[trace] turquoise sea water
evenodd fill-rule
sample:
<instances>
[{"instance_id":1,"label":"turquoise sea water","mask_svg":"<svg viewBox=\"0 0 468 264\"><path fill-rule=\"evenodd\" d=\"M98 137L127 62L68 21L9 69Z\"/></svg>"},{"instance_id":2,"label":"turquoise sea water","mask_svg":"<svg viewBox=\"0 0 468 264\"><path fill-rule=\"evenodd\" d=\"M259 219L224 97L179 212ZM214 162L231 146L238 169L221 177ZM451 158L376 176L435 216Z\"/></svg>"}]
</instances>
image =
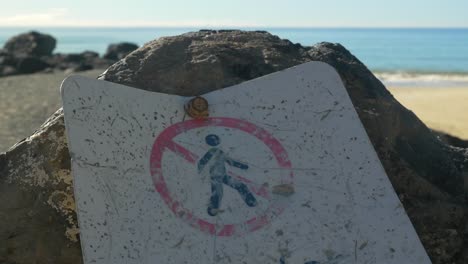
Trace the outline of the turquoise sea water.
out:
<instances>
[{"instance_id":1,"label":"turquoise sea water","mask_svg":"<svg viewBox=\"0 0 468 264\"><path fill-rule=\"evenodd\" d=\"M347 48L371 69L376 72L407 73L423 73L468 74L468 29L339 29L303 28L255 28L255 30L266 30L274 34L305 46L309 46L322 41L337 42L342 44ZM175 35L190 31L195 31L199 28L37 28L36 30L51 34L58 39L57 52L80 52L86 50L93 50L102 54L109 43L124 41L134 42L140 45L158 37ZM32 29L30 28L0 28L0 47L9 38L14 35Z\"/></svg>"}]
</instances>

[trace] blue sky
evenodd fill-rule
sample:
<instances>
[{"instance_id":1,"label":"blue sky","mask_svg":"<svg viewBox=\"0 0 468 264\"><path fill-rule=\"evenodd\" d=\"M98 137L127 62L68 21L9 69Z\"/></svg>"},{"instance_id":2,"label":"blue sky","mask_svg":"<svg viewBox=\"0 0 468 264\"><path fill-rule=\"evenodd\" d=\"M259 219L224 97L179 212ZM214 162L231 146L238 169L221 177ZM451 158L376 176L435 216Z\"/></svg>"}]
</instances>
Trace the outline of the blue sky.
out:
<instances>
[{"instance_id":1,"label":"blue sky","mask_svg":"<svg viewBox=\"0 0 468 264\"><path fill-rule=\"evenodd\" d=\"M132 1L108 0L15 0L2 3L0 11L0 26L101 26L124 27L144 26L201 27L357 27L463 27L468 28L468 0L337 0L282 0L232 0L228 1L216 0L183 1L177 0L160 1L156 0L136 0Z\"/></svg>"}]
</instances>

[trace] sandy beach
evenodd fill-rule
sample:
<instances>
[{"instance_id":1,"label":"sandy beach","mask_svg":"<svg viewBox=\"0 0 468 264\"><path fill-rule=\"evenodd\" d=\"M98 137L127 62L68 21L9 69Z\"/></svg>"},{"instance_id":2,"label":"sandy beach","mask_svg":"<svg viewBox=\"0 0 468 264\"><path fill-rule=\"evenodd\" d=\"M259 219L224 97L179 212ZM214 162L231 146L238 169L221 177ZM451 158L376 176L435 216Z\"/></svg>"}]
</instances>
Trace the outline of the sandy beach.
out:
<instances>
[{"instance_id":1,"label":"sandy beach","mask_svg":"<svg viewBox=\"0 0 468 264\"><path fill-rule=\"evenodd\" d=\"M399 102L412 111L429 127L433 129L438 130L463 139L468 140L468 87L454 87L450 88L436 87L427 88L423 87L390 87L389 90Z\"/></svg>"},{"instance_id":2,"label":"sandy beach","mask_svg":"<svg viewBox=\"0 0 468 264\"><path fill-rule=\"evenodd\" d=\"M6 151L17 142L22 139L29 136L53 113L61 106L60 91L59 92L60 84L67 75L64 71L54 73L41 73L26 75L22 75L0 78L0 152ZM91 70L93 71L80 72L79 75L95 78L105 70Z\"/></svg>"}]
</instances>

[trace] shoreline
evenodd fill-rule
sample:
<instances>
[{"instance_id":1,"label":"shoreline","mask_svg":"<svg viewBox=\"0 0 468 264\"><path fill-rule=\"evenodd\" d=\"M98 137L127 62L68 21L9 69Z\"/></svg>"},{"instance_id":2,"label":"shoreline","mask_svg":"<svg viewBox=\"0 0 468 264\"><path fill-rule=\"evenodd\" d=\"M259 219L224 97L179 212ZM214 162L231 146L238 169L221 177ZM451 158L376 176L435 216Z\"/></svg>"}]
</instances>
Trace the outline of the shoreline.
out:
<instances>
[{"instance_id":1,"label":"shoreline","mask_svg":"<svg viewBox=\"0 0 468 264\"><path fill-rule=\"evenodd\" d=\"M441 88L468 88L468 73L450 72L379 72L372 72L386 87L401 88L416 88L420 87Z\"/></svg>"}]
</instances>

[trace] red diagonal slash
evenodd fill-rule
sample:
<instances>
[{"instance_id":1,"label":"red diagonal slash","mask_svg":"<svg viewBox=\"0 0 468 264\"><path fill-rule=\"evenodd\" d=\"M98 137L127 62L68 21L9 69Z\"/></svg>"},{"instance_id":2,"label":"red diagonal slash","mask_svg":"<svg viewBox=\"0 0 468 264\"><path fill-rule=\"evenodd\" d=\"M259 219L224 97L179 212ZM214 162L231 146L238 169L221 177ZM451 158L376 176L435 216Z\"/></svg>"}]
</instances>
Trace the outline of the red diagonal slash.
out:
<instances>
[{"instance_id":1,"label":"red diagonal slash","mask_svg":"<svg viewBox=\"0 0 468 264\"><path fill-rule=\"evenodd\" d=\"M182 157L189 162L193 164L196 164L199 158L196 154L190 151L181 145L177 143L172 140L166 142L166 147L175 153ZM259 185L248 179L236 174L231 171L228 171L228 174L246 184L251 191L256 194L267 199L269 198L269 192L267 186Z\"/></svg>"}]
</instances>

